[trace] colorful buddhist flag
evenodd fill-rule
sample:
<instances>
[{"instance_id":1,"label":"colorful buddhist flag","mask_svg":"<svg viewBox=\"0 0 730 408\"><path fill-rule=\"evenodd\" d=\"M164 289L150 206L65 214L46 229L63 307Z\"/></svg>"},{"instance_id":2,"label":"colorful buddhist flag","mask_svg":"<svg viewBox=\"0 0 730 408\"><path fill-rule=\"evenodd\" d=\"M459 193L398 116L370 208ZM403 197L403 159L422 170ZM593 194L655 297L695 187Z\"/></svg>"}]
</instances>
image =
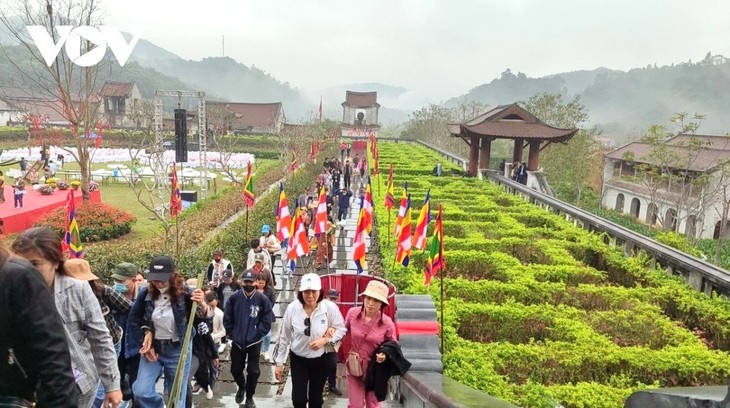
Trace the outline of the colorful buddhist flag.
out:
<instances>
[{"instance_id":1,"label":"colorful buddhist flag","mask_svg":"<svg viewBox=\"0 0 730 408\"><path fill-rule=\"evenodd\" d=\"M393 164L390 164L388 180L385 198L385 206L386 210L390 211L394 207L395 201L394 197L393 176Z\"/></svg>"},{"instance_id":2,"label":"colorful buddhist flag","mask_svg":"<svg viewBox=\"0 0 730 408\"><path fill-rule=\"evenodd\" d=\"M290 238L291 234L290 230L292 223L292 221L285 193L283 187L283 183L280 183L280 191L277 208L276 209L276 225L277 235L281 243Z\"/></svg>"},{"instance_id":3,"label":"colorful buddhist flag","mask_svg":"<svg viewBox=\"0 0 730 408\"><path fill-rule=\"evenodd\" d=\"M293 172L298 168L297 153L295 149L292 153L292 160L290 166L289 165L290 172Z\"/></svg>"},{"instance_id":4,"label":"colorful buddhist flag","mask_svg":"<svg viewBox=\"0 0 730 408\"><path fill-rule=\"evenodd\" d=\"M429 249L429 253L425 273L425 285L429 284L432 277L436 276L439 270L445 270L444 248L443 247L444 241L442 221L443 217L442 205L439 203L439 209Z\"/></svg>"},{"instance_id":5,"label":"colorful buddhist flag","mask_svg":"<svg viewBox=\"0 0 730 408\"><path fill-rule=\"evenodd\" d=\"M360 209L355 236L353 242L353 259L357 268L358 273L362 273L366 267L366 240L367 234L365 226L366 211L364 207L365 199L361 196L360 203Z\"/></svg>"},{"instance_id":6,"label":"colorful buddhist flag","mask_svg":"<svg viewBox=\"0 0 730 408\"><path fill-rule=\"evenodd\" d=\"M182 203L178 181L176 169L176 164L174 161L173 163L171 179L171 187L170 210L170 218L176 218L182 211Z\"/></svg>"},{"instance_id":7,"label":"colorful buddhist flag","mask_svg":"<svg viewBox=\"0 0 730 408\"><path fill-rule=\"evenodd\" d=\"M288 256L290 260L290 268L294 271L296 263L296 259L300 257L309 254L309 244L307 234L301 219L301 209L297 209L295 216L292 222L292 235L289 242Z\"/></svg>"},{"instance_id":8,"label":"colorful buddhist flag","mask_svg":"<svg viewBox=\"0 0 730 408\"><path fill-rule=\"evenodd\" d=\"M367 234L370 234L373 226L373 208L371 188L371 182L368 177L368 182L366 186L366 190L363 202L365 212L364 217L364 227Z\"/></svg>"},{"instance_id":9,"label":"colorful buddhist flag","mask_svg":"<svg viewBox=\"0 0 730 408\"><path fill-rule=\"evenodd\" d=\"M427 228L430 221L430 188L426 195L423 206L421 208L417 222L415 232L413 238L413 247L420 250L424 250L426 245L427 235Z\"/></svg>"},{"instance_id":10,"label":"colorful buddhist flag","mask_svg":"<svg viewBox=\"0 0 730 408\"><path fill-rule=\"evenodd\" d=\"M326 196L324 186L320 187L317 210L315 218L314 233L318 236L327 232L327 217Z\"/></svg>"},{"instance_id":11,"label":"colorful buddhist flag","mask_svg":"<svg viewBox=\"0 0 730 408\"><path fill-rule=\"evenodd\" d=\"M248 168L247 173L243 195L244 200L245 204L248 208L252 208L255 203L255 195L253 191L252 168L250 161L247 167Z\"/></svg>"},{"instance_id":12,"label":"colorful buddhist flag","mask_svg":"<svg viewBox=\"0 0 730 408\"><path fill-rule=\"evenodd\" d=\"M66 207L66 230L63 242L63 250L68 253L69 259L78 258L83 258L83 247L81 243L79 227L78 223L76 219L75 209L74 190L70 190L68 194L65 209Z\"/></svg>"},{"instance_id":13,"label":"colorful buddhist flag","mask_svg":"<svg viewBox=\"0 0 730 408\"><path fill-rule=\"evenodd\" d=\"M411 219L410 196L407 199L404 217L401 219L398 240L396 255L396 261L405 267L408 267L412 243L411 232Z\"/></svg>"},{"instance_id":14,"label":"colorful buddhist flag","mask_svg":"<svg viewBox=\"0 0 730 408\"><path fill-rule=\"evenodd\" d=\"M405 214L407 207L408 200L407 195L407 182L404 183L403 191L400 203L400 205L395 224L394 234L397 238L400 232L401 222Z\"/></svg>"}]
</instances>

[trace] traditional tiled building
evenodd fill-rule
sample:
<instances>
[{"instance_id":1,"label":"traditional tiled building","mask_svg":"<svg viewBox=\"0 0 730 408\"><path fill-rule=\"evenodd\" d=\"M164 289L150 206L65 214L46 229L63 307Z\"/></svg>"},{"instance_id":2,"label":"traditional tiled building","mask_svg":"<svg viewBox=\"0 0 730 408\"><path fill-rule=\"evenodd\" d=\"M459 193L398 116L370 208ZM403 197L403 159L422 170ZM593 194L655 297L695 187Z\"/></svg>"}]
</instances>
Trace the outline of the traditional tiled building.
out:
<instances>
[{"instance_id":1,"label":"traditional tiled building","mask_svg":"<svg viewBox=\"0 0 730 408\"><path fill-rule=\"evenodd\" d=\"M132 127L136 125L134 116L134 112L143 101L143 97L137 85L133 82L115 82L107 81L102 87L98 94L101 101L100 114L108 126L115 127Z\"/></svg>"},{"instance_id":2,"label":"traditional tiled building","mask_svg":"<svg viewBox=\"0 0 730 408\"><path fill-rule=\"evenodd\" d=\"M342 135L355 136L364 136L368 133L373 132L377 132L380 128L378 121L378 111L380 107L377 101L377 92L356 92L347 90L345 101L341 104L343 108L343 119L341 125Z\"/></svg>"},{"instance_id":3,"label":"traditional tiled building","mask_svg":"<svg viewBox=\"0 0 730 408\"><path fill-rule=\"evenodd\" d=\"M658 155L654 151L654 145L640 142L632 142L605 155L602 194L602 206L636 217L640 222L670 230L675 230L686 235L704 238L719 238L721 203L717 196L719 183L730 183L727 178L721 179L721 170L730 160L730 137L720 136L679 134L663 142L662 156L673 158L672 163L656 163ZM664 174L686 175L688 180L696 179L701 176L709 176L707 185L697 185L677 182L675 177L657 177L655 182L647 182L646 176L641 175L640 165L656 166Z\"/></svg>"},{"instance_id":4,"label":"traditional tiled building","mask_svg":"<svg viewBox=\"0 0 730 408\"><path fill-rule=\"evenodd\" d=\"M215 116L220 116L221 110L232 113L230 123L226 124L230 131L241 133L254 134L279 134L285 121L283 106L282 102L264 103L219 102L206 102L208 123L211 125L216 121Z\"/></svg>"}]
</instances>

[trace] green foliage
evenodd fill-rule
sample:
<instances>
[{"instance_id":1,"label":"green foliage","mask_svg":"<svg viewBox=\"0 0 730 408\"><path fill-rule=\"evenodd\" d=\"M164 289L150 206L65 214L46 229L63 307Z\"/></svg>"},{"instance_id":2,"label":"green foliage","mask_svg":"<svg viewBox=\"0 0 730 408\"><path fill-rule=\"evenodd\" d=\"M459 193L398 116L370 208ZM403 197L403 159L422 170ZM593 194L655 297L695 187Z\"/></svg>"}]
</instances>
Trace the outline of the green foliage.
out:
<instances>
[{"instance_id":1,"label":"green foliage","mask_svg":"<svg viewBox=\"0 0 730 408\"><path fill-rule=\"evenodd\" d=\"M127 212L102 203L89 202L76 207L76 219L80 226L79 231L80 238L82 242L92 242L109 240L120 237L131 232L132 224L137 221L134 216ZM38 220L34 225L49 227L57 231L62 235L66 232L66 212L65 207L59 207Z\"/></svg>"},{"instance_id":2,"label":"green foliage","mask_svg":"<svg viewBox=\"0 0 730 408\"><path fill-rule=\"evenodd\" d=\"M414 203L431 188L432 211L443 202L446 268L444 272L445 312L443 331L446 339L445 374L459 381L519 405L529 407L618 407L635 390L656 387L722 384L730 373L730 326L730 303L718 297L709 297L688 287L682 280L650 265L644 253L628 258L619 249L605 243L603 237L578 228L561 218L502 191L498 186L474 179L436 178L425 172L438 157L425 149L381 142L378 147L381 163L394 162L397 182L408 181ZM397 284L400 293L429 293L439 302L438 278L432 287L422 286L426 254L414 251L408 268L386 265L386 278ZM394 244L386 245L390 232L381 222L388 217L382 205L383 195L373 188L379 249L383 259L394 259ZM688 244L676 234L662 233L659 240L686 251Z\"/></svg>"}]
</instances>

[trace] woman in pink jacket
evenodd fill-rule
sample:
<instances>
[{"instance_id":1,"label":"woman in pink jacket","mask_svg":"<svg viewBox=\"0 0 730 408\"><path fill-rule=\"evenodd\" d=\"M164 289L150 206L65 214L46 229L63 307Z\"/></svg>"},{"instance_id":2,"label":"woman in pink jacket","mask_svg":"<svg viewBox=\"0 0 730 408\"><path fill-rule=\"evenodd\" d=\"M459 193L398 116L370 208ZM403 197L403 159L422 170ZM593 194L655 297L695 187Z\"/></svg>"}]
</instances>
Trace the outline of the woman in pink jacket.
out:
<instances>
[{"instance_id":1,"label":"woman in pink jacket","mask_svg":"<svg viewBox=\"0 0 730 408\"><path fill-rule=\"evenodd\" d=\"M364 306L352 308L349 310L345 319L345 324L348 330L346 336L350 336L351 346L351 351L356 351L359 355L361 362L361 376L354 376L349 367L346 369L348 389L348 408L378 408L382 406L372 391L365 392L365 374L373 354L378 347L385 341L396 341L395 326L391 318L386 315L381 311L388 305L388 287L380 281L369 281L367 288L362 294L364 298ZM376 358L377 363L384 363L387 357L384 353L377 353Z\"/></svg>"}]
</instances>

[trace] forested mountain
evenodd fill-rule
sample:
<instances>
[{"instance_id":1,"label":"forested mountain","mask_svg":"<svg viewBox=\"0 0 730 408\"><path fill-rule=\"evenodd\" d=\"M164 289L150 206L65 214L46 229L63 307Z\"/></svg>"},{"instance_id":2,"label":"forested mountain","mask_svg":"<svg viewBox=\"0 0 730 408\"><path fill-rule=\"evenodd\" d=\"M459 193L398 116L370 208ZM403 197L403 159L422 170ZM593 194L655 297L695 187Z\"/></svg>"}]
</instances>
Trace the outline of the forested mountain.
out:
<instances>
[{"instance_id":1,"label":"forested mountain","mask_svg":"<svg viewBox=\"0 0 730 408\"><path fill-rule=\"evenodd\" d=\"M678 112L698 113L707 115L700 128L703 133L725 134L730 131L730 91L730 62L725 57L708 55L698 63L688 62L659 67L652 65L642 68L633 69L627 72L600 68L593 70L562 73L539 78L531 78L522 73L514 74L509 68L498 78L474 88L467 93L446 102L446 106L455 106L460 101L478 101L492 106L525 100L538 93L561 94L566 101L578 95L590 114L589 124L597 125L606 134L620 139L628 134L639 132L656 123L666 124L670 116Z\"/></svg>"}]
</instances>

